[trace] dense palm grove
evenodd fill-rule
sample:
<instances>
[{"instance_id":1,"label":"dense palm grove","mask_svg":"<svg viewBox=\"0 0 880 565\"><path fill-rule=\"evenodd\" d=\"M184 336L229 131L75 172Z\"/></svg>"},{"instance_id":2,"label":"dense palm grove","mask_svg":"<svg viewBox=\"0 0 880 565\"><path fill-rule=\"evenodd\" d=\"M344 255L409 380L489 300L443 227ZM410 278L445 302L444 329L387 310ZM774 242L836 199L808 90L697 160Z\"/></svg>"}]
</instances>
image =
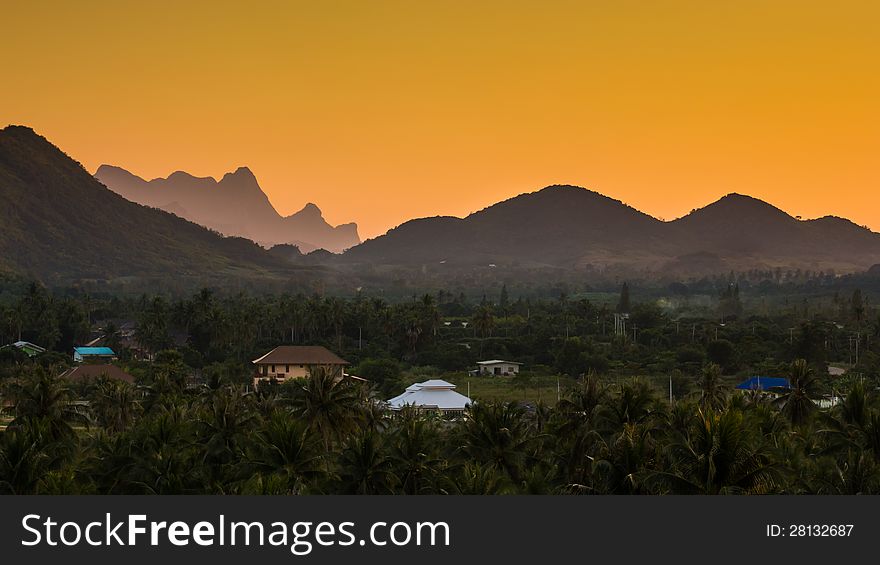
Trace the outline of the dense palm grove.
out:
<instances>
[{"instance_id":1,"label":"dense palm grove","mask_svg":"<svg viewBox=\"0 0 880 565\"><path fill-rule=\"evenodd\" d=\"M730 394L719 384L717 367L707 367L694 398L669 404L640 379L608 387L592 377L586 377L553 408L541 405L528 408L512 403L478 403L460 420L447 420L432 414L404 411L390 416L369 400L367 388L348 380L339 382L319 373L306 380L256 394L228 384L188 391L172 366L158 369L153 384L140 390L119 381L100 380L81 393L91 401L85 414L71 404L72 390L39 368L7 390L16 416L0 440L0 491L7 493L234 493L267 494L323 493L490 494L513 493L631 494L642 493L876 493L880 487L880 406L860 383L853 386L840 406L821 413L810 400L816 380L803 360L792 365L793 391L775 400Z\"/></svg>"},{"instance_id":2,"label":"dense palm grove","mask_svg":"<svg viewBox=\"0 0 880 565\"><path fill-rule=\"evenodd\" d=\"M373 298L338 299L319 296L254 296L201 292L188 298L87 296L75 293L51 293L37 284L23 288L1 306L3 344L21 338L53 349L31 360L8 348L0 351L0 391L6 427L0 434L0 493L329 493L482 494L527 493L593 494L736 493L876 493L880 488L880 403L877 396L878 314L859 290L817 298L760 304L731 284L710 297L631 299L627 286L609 300L575 296L540 299L511 298L504 287L498 296L470 301L461 294L441 292L392 303ZM560 397L548 402L504 402L481 398L460 418L413 411L388 413L379 402L419 379L467 370L480 357L516 358L536 374L559 375ZM336 380L319 371L307 379L252 389L249 360L281 343L323 344L343 355L368 382ZM106 379L76 384L58 378L72 347L87 338L100 319L101 330L137 383ZM779 395L734 390L731 384L749 374L787 377L793 387ZM113 320L135 319L138 352L125 348ZM832 408L821 408L813 401L832 394L843 399ZM626 330L614 333L614 313L628 313ZM828 377L828 362L847 367L845 377Z\"/></svg>"}]
</instances>

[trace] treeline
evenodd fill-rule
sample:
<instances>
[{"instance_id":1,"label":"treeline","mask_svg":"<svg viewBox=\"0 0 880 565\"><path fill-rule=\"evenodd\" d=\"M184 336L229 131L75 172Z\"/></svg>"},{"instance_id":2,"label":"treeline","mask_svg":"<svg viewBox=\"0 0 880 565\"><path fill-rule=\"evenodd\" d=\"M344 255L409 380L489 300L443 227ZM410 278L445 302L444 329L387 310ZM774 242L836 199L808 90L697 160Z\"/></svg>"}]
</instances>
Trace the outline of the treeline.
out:
<instances>
[{"instance_id":1,"label":"treeline","mask_svg":"<svg viewBox=\"0 0 880 565\"><path fill-rule=\"evenodd\" d=\"M375 494L766 494L773 493L874 494L880 492L880 405L875 391L855 382L841 404L827 411L816 408L817 378L805 360L792 363L787 372L794 388L779 398L739 393L722 384L719 368L709 365L700 376L697 389L687 399L671 402L638 378L611 386L590 375L578 382L555 407L477 402L463 417L452 419L414 411L388 413L374 400L368 387L350 380L335 381L323 373L254 394L219 380L198 388L187 387L179 366L167 360L158 363L149 383L136 387L118 381L100 380L76 390L37 366L22 371L4 386L4 399L14 417L0 437L0 494L44 494L285 494L330 493ZM71 401L86 397L88 404Z\"/></svg>"},{"instance_id":2,"label":"treeline","mask_svg":"<svg viewBox=\"0 0 880 565\"><path fill-rule=\"evenodd\" d=\"M356 369L391 393L396 391L401 373L436 374L469 370L478 359L497 358L521 361L532 374L562 374L574 379L591 372L612 378L672 376L678 391L687 392L706 363L718 364L726 376L783 376L794 358L806 359L818 375L825 375L828 363L843 365L853 374L880 385L880 316L876 307L860 289L827 297L827 306L795 299L766 314L751 306L757 298L734 282L720 291L710 303L698 307L684 299L642 300L625 285L618 296L603 300L563 296L548 301L514 297L503 286L497 295L471 300L461 293L441 291L396 302L360 295L348 299L315 295L275 295L223 294L205 290L178 300L155 294L128 298L50 293L35 283L0 308L0 345L22 339L52 350L35 361L46 367L69 363L73 346L97 336L120 354L121 362L138 377L150 367L138 360L175 349L192 375L220 372L237 375L239 385L250 380L250 361L281 344L324 345L350 361ZM29 360L8 347L0 351L0 380ZM844 385L822 378L826 392ZM121 325L134 327L134 335L123 339ZM615 326L615 315L625 315L624 323Z\"/></svg>"}]
</instances>

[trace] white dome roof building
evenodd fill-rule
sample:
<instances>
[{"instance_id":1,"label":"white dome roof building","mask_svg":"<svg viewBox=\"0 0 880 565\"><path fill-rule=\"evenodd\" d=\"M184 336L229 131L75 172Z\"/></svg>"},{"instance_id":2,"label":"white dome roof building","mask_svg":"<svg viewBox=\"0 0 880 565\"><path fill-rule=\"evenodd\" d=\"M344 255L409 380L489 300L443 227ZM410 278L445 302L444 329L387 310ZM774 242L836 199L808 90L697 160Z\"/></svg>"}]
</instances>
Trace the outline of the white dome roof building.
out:
<instances>
[{"instance_id":1,"label":"white dome roof building","mask_svg":"<svg viewBox=\"0 0 880 565\"><path fill-rule=\"evenodd\" d=\"M416 383L408 387L404 393L387 401L389 408L396 411L408 406L430 410L438 410L445 413L463 412L466 408L472 402L470 398L455 392L456 385L439 379L434 379L420 383Z\"/></svg>"}]
</instances>

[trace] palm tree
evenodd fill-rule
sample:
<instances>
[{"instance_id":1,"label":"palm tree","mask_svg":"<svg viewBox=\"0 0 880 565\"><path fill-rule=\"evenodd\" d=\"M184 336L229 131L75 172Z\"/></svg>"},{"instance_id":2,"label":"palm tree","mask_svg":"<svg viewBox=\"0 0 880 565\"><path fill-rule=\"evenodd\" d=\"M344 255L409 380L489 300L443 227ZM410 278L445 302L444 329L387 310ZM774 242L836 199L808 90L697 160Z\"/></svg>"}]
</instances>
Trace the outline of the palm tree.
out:
<instances>
[{"instance_id":1,"label":"palm tree","mask_svg":"<svg viewBox=\"0 0 880 565\"><path fill-rule=\"evenodd\" d=\"M204 470L197 456L198 452L192 415L185 407L179 405L169 408L163 408L155 415L139 426L131 440L130 456L132 460L127 475L123 480L124 489L128 493L157 494L187 494L205 491Z\"/></svg>"},{"instance_id":2,"label":"palm tree","mask_svg":"<svg viewBox=\"0 0 880 565\"><path fill-rule=\"evenodd\" d=\"M482 358L483 350L484 340L491 335L495 322L491 307L487 303L479 307L473 316L472 321L475 331L480 337L480 355Z\"/></svg>"},{"instance_id":3,"label":"palm tree","mask_svg":"<svg viewBox=\"0 0 880 565\"><path fill-rule=\"evenodd\" d=\"M314 340L316 332L325 325L326 318L324 304L322 300L317 295L309 299L305 305L303 328L309 340Z\"/></svg>"},{"instance_id":4,"label":"palm tree","mask_svg":"<svg viewBox=\"0 0 880 565\"><path fill-rule=\"evenodd\" d=\"M823 418L825 426L820 430L820 434L828 438L828 450L838 453L846 453L852 451L869 453L880 463L880 412L874 407L863 383L857 382L850 388L841 404Z\"/></svg>"},{"instance_id":5,"label":"palm tree","mask_svg":"<svg viewBox=\"0 0 880 565\"><path fill-rule=\"evenodd\" d=\"M140 396L135 386L126 382L106 377L97 379L92 390L89 406L89 410L94 420L109 433L118 433L128 428L134 421L142 408L136 399Z\"/></svg>"},{"instance_id":6,"label":"palm tree","mask_svg":"<svg viewBox=\"0 0 880 565\"><path fill-rule=\"evenodd\" d=\"M742 412L732 409L719 413L700 409L696 424L685 433L673 432L670 438L668 458L672 470L652 472L649 481L665 492L677 494L705 494L764 493L772 491L776 483L778 472L761 438L755 437L744 419Z\"/></svg>"},{"instance_id":7,"label":"palm tree","mask_svg":"<svg viewBox=\"0 0 880 565\"><path fill-rule=\"evenodd\" d=\"M391 452L390 456L399 478L402 491L406 494L420 494L434 491L436 481L445 463L439 452L439 446L443 443L433 417L412 409L404 409L396 414L390 434Z\"/></svg>"},{"instance_id":8,"label":"palm tree","mask_svg":"<svg viewBox=\"0 0 880 565\"><path fill-rule=\"evenodd\" d=\"M420 315L423 328L429 331L433 340L437 335L437 331L441 322L441 317L434 296L430 294L425 294L422 299L420 307Z\"/></svg>"},{"instance_id":9,"label":"palm tree","mask_svg":"<svg viewBox=\"0 0 880 565\"><path fill-rule=\"evenodd\" d=\"M603 441L596 428L596 418L601 409L601 405L607 401L609 394L608 389L599 383L594 374L590 373L580 381L580 385L567 393L557 405L551 418L550 429L555 445L554 451L560 481L567 485L569 489L582 490L577 485L583 486L590 482L589 478L592 472L593 457L597 444Z\"/></svg>"},{"instance_id":10,"label":"palm tree","mask_svg":"<svg viewBox=\"0 0 880 565\"><path fill-rule=\"evenodd\" d=\"M10 428L0 435L0 494L34 494L40 481L52 466L51 457L45 448L47 442L39 426L21 428Z\"/></svg>"},{"instance_id":11,"label":"palm tree","mask_svg":"<svg viewBox=\"0 0 880 565\"><path fill-rule=\"evenodd\" d=\"M305 492L324 475L324 463L325 451L320 437L311 430L306 423L282 411L275 411L260 427L254 438L256 441L248 448L250 467L257 473L248 480L246 491L266 492L270 491L276 494L297 494Z\"/></svg>"},{"instance_id":12,"label":"palm tree","mask_svg":"<svg viewBox=\"0 0 880 565\"><path fill-rule=\"evenodd\" d=\"M639 422L651 416L655 402L655 398L648 383L640 379L631 379L620 386L618 393L607 397L607 401L602 404L596 415L599 427L604 431L613 433L621 429L627 423Z\"/></svg>"},{"instance_id":13,"label":"palm tree","mask_svg":"<svg viewBox=\"0 0 880 565\"><path fill-rule=\"evenodd\" d=\"M819 494L854 495L869 494L877 494L880 490L880 464L869 454L860 452L856 450L848 450L844 456L834 460L833 464L826 469L821 468L815 470L817 485L811 488L811 492Z\"/></svg>"},{"instance_id":14,"label":"palm tree","mask_svg":"<svg viewBox=\"0 0 880 565\"><path fill-rule=\"evenodd\" d=\"M493 466L507 474L515 485L519 485L522 478L522 472L533 451L536 439L529 427L523 408L514 403L501 404L495 403L475 403L468 406L466 419L461 428L460 451L469 458Z\"/></svg>"},{"instance_id":15,"label":"palm tree","mask_svg":"<svg viewBox=\"0 0 880 565\"><path fill-rule=\"evenodd\" d=\"M323 439L328 450L334 442L342 440L359 427L363 419L364 395L355 382L338 374L333 374L322 367L311 371L307 378L295 380L292 384L294 388L291 402L295 415L304 419Z\"/></svg>"},{"instance_id":16,"label":"palm tree","mask_svg":"<svg viewBox=\"0 0 880 565\"><path fill-rule=\"evenodd\" d=\"M497 495L513 493L509 477L494 465L468 461L457 469L455 473L451 474L444 478L442 492L451 494L466 495Z\"/></svg>"},{"instance_id":17,"label":"palm tree","mask_svg":"<svg viewBox=\"0 0 880 565\"><path fill-rule=\"evenodd\" d=\"M168 307L165 300L161 296L157 296L148 301L145 295L142 299L142 306L139 314L136 335L137 341L153 355L168 347L171 342L168 332Z\"/></svg>"},{"instance_id":18,"label":"palm tree","mask_svg":"<svg viewBox=\"0 0 880 565\"><path fill-rule=\"evenodd\" d=\"M345 321L345 315L346 311L344 305L339 299L333 298L327 300L327 314L328 320L334 329L336 340L336 345L337 351L342 349L343 326Z\"/></svg>"},{"instance_id":19,"label":"palm tree","mask_svg":"<svg viewBox=\"0 0 880 565\"><path fill-rule=\"evenodd\" d=\"M863 382L858 381L853 384L836 410L840 418L845 424L860 427L864 427L867 423L870 416L871 408L867 391Z\"/></svg>"},{"instance_id":20,"label":"palm tree","mask_svg":"<svg viewBox=\"0 0 880 565\"><path fill-rule=\"evenodd\" d=\"M813 400L819 395L819 382L812 369L804 359L797 359L792 363L790 371L790 389L774 402L780 406L783 414L795 425L803 425L817 408Z\"/></svg>"},{"instance_id":21,"label":"palm tree","mask_svg":"<svg viewBox=\"0 0 880 565\"><path fill-rule=\"evenodd\" d=\"M15 306L10 308L5 311L5 320L10 333L13 337L12 341L21 341L25 314L24 311L24 303L20 300Z\"/></svg>"},{"instance_id":22,"label":"palm tree","mask_svg":"<svg viewBox=\"0 0 880 565\"><path fill-rule=\"evenodd\" d=\"M206 473L211 483L215 485L217 490L223 490L224 480L230 477L235 466L242 461L244 449L256 418L250 401L251 397L243 394L238 389L217 390L207 396L197 418L199 441L202 451L202 459Z\"/></svg>"},{"instance_id":23,"label":"palm tree","mask_svg":"<svg viewBox=\"0 0 880 565\"><path fill-rule=\"evenodd\" d=\"M412 314L405 324L404 331L408 348L410 358L415 359L419 340L422 334L422 327L418 319Z\"/></svg>"},{"instance_id":24,"label":"palm tree","mask_svg":"<svg viewBox=\"0 0 880 565\"><path fill-rule=\"evenodd\" d=\"M699 382L700 406L705 410L720 410L724 407L726 400L726 393L721 378L722 371L720 366L714 363L709 363L703 368Z\"/></svg>"},{"instance_id":25,"label":"palm tree","mask_svg":"<svg viewBox=\"0 0 880 565\"><path fill-rule=\"evenodd\" d=\"M569 430L571 425L590 425L594 422L594 418L598 407L605 401L608 395L608 390L600 384L594 373L590 373L580 380L580 386L572 389L557 405L557 412L563 416L563 424L569 424L564 428Z\"/></svg>"},{"instance_id":26,"label":"palm tree","mask_svg":"<svg viewBox=\"0 0 880 565\"><path fill-rule=\"evenodd\" d=\"M13 381L7 386L6 395L13 405L14 420L10 423L9 428L26 427L40 422L47 425L48 438L54 441L72 437L74 434L72 422L86 423L84 415L78 413L72 402L72 394L66 382L53 376L41 366L35 365L26 373Z\"/></svg>"},{"instance_id":27,"label":"palm tree","mask_svg":"<svg viewBox=\"0 0 880 565\"><path fill-rule=\"evenodd\" d=\"M371 428L365 428L345 442L343 449L340 455L341 483L342 492L349 494L392 494L399 480L394 471L394 463L388 453L383 435Z\"/></svg>"},{"instance_id":28,"label":"palm tree","mask_svg":"<svg viewBox=\"0 0 880 565\"><path fill-rule=\"evenodd\" d=\"M91 436L84 450L86 454L80 473L99 494L129 494L142 491L133 487L131 483L133 469L136 463L135 456L136 445L134 440L137 432L132 430L112 435L107 434L100 430L95 434Z\"/></svg>"},{"instance_id":29,"label":"palm tree","mask_svg":"<svg viewBox=\"0 0 880 565\"><path fill-rule=\"evenodd\" d=\"M624 423L622 430L611 437L609 441L599 443L592 459L592 464L590 481L594 492L606 494L639 494L647 492L646 478L655 465L659 449L654 438L655 429L647 422Z\"/></svg>"}]
</instances>

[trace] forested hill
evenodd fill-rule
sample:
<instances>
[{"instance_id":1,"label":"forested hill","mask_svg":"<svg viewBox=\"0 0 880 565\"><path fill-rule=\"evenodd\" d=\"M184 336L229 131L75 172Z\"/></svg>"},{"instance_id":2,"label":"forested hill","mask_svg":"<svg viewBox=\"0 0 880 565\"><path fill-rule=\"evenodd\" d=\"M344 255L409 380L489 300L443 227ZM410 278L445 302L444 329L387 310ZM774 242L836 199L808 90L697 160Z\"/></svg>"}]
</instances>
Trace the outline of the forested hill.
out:
<instances>
[{"instance_id":1,"label":"forested hill","mask_svg":"<svg viewBox=\"0 0 880 565\"><path fill-rule=\"evenodd\" d=\"M289 275L291 264L270 254L249 240L225 237L169 213L130 202L106 188L79 164L30 128L10 125L0 131L0 269L50 282L62 282L81 279L114 279L120 277L192 277L202 279L240 279L280 278Z\"/></svg>"},{"instance_id":2,"label":"forested hill","mask_svg":"<svg viewBox=\"0 0 880 565\"><path fill-rule=\"evenodd\" d=\"M880 261L880 235L842 218L828 217L803 221L761 200L738 194L728 195L675 221L661 221L599 193L574 186L551 186L532 193L521 194L463 218L439 217L413 220L349 250L342 260L358 263L441 265L445 270L464 265L485 265L524 267L545 266L577 270L588 268L601 271L684 277L750 270L797 269L843 273L864 271Z\"/></svg>"}]
</instances>

